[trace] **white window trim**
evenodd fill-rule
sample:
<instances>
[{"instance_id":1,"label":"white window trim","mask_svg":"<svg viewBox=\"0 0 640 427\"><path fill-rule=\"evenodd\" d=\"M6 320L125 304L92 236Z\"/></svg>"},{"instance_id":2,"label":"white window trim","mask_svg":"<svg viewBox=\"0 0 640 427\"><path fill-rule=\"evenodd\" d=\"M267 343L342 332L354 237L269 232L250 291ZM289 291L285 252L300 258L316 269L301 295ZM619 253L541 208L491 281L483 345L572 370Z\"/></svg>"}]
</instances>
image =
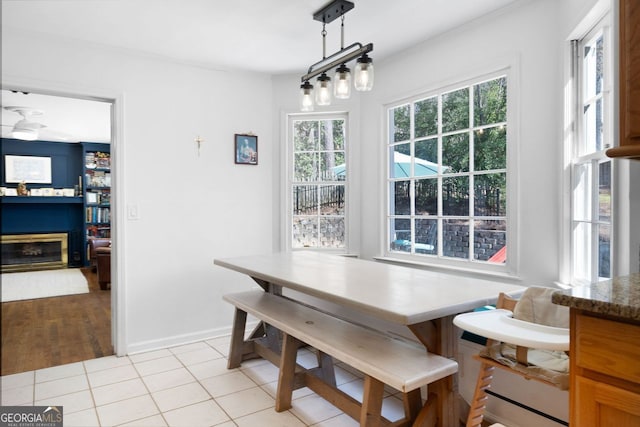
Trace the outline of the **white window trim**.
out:
<instances>
[{"instance_id":1,"label":"white window trim","mask_svg":"<svg viewBox=\"0 0 640 427\"><path fill-rule=\"evenodd\" d=\"M519 168L519 77L519 57L509 57L498 61L492 65L487 65L481 70L476 70L458 78L453 78L446 82L441 82L422 90L417 90L411 95L384 103L382 110L382 118L383 122L381 140L381 172L381 195L380 222L382 231L379 244L381 256L373 257L378 260L406 264L419 267L466 272L518 279L520 263L519 258L519 225L518 216L520 215L519 180L517 172ZM410 255L389 251L388 244L389 227L387 217L389 202L388 179L386 171L388 159L388 109L451 90L496 77L505 74L508 84L507 111L507 140L509 145L507 152L507 239L508 254L507 262L503 265L452 259Z\"/></svg>"},{"instance_id":2,"label":"white window trim","mask_svg":"<svg viewBox=\"0 0 640 427\"><path fill-rule=\"evenodd\" d=\"M293 168L292 121L297 120L324 120L332 118L345 120L346 128L346 136L345 159L349 170L353 170L351 155L352 136L349 112L337 111L335 112L297 113L286 114L283 121L285 140L284 160L282 171L284 185L282 187L283 194L282 199L283 219L281 232L284 251L318 251L342 254L348 254L353 246L352 239L351 217L353 209L351 199L352 177L353 173L348 173L345 185L345 248L323 248L319 247L309 248L292 248L292 226L293 216L291 208L292 204L292 195L290 190L293 183Z\"/></svg>"},{"instance_id":3,"label":"white window trim","mask_svg":"<svg viewBox=\"0 0 640 427\"><path fill-rule=\"evenodd\" d=\"M564 52L564 86L565 90L564 109L564 129L568 130L565 134L564 140L560 222L561 226L559 278L559 284L567 286L579 285L574 282L572 251L573 242L572 223L572 194L573 170L572 165L576 143L582 131L579 125L579 106L576 102L576 91L581 90L581 81L575 79L576 72L574 67L579 67L574 62L573 40L581 40L588 36L601 21L609 14L602 26L604 30L606 47L610 53L605 60L605 72L610 78L605 80L603 91L607 93L607 102L611 106L605 109L604 133L606 140L611 142L608 146L617 146L618 136L615 130L617 126L617 85L611 82L617 77L617 32L612 30L617 14L611 0L599 0L570 33L566 38ZM619 197L628 177L628 166L612 160L612 175L611 202L613 213L611 220L612 231L611 244L611 271L612 277L628 272L629 260L628 251L621 250L629 234L629 221L621 221L621 215L629 211L629 202L623 197ZM583 156L583 160L604 158L601 154Z\"/></svg>"}]
</instances>

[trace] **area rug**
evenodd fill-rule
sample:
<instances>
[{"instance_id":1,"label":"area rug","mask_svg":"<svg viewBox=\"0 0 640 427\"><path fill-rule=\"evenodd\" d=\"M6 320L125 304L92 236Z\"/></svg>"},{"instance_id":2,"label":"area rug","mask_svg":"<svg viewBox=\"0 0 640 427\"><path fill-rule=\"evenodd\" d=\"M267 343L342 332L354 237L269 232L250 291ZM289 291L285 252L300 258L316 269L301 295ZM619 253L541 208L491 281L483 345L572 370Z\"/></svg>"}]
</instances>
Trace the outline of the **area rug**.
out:
<instances>
[{"instance_id":1,"label":"area rug","mask_svg":"<svg viewBox=\"0 0 640 427\"><path fill-rule=\"evenodd\" d=\"M2 302L43 298L68 295L88 293L89 290L87 281L80 269L69 268L65 269L25 272L2 273L0 278L1 282L1 290Z\"/></svg>"}]
</instances>

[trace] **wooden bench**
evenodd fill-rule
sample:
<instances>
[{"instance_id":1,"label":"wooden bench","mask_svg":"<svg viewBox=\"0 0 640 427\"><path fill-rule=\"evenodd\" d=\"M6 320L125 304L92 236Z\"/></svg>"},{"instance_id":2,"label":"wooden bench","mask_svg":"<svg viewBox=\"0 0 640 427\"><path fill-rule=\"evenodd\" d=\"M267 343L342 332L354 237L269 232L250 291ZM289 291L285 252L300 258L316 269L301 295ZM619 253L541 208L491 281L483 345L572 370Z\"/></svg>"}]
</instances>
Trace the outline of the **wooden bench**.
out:
<instances>
[{"instance_id":1,"label":"wooden bench","mask_svg":"<svg viewBox=\"0 0 640 427\"><path fill-rule=\"evenodd\" d=\"M360 426L391 425L397 426L411 425L422 408L421 387L456 373L458 368L457 362L428 352L421 345L404 341L338 318L284 297L257 290L226 295L222 298L236 307L228 364L229 368L239 367L243 360L259 357L264 357L280 367L276 399L276 411L291 409L292 390L306 386L360 422ZM336 387L331 356L364 373L364 391L362 404ZM403 393L405 418L393 423L383 418L381 414L384 384L386 384ZM296 355L299 347L307 344L317 349L319 366L311 370L296 364ZM248 313L263 321L245 341L244 337ZM427 405L434 405L435 395L429 393Z\"/></svg>"}]
</instances>

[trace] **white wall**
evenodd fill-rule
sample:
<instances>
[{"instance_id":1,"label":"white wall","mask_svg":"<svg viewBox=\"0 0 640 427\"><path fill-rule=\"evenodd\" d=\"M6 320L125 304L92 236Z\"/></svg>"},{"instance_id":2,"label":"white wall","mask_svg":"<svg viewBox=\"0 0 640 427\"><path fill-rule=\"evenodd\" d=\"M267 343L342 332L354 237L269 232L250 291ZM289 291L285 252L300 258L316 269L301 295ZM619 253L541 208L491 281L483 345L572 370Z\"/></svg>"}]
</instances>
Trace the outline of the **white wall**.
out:
<instances>
[{"instance_id":1,"label":"white wall","mask_svg":"<svg viewBox=\"0 0 640 427\"><path fill-rule=\"evenodd\" d=\"M232 290L250 288L250 280L213 265L213 258L272 251L272 201L272 106L271 79L266 75L208 70L91 46L79 45L70 40L59 41L22 34L11 34L3 30L2 51L2 84L75 94L95 95L118 98L120 139L115 144L114 186L116 235L115 250L119 261L118 286L112 293L125 300L123 345L118 352L128 353L227 333L232 317L232 309L221 300L221 295ZM259 166L234 165L233 134L251 132L259 136ZM127 220L126 213L128 207L138 207L139 220ZM193 140L199 135L204 139L199 157Z\"/></svg>"}]
</instances>

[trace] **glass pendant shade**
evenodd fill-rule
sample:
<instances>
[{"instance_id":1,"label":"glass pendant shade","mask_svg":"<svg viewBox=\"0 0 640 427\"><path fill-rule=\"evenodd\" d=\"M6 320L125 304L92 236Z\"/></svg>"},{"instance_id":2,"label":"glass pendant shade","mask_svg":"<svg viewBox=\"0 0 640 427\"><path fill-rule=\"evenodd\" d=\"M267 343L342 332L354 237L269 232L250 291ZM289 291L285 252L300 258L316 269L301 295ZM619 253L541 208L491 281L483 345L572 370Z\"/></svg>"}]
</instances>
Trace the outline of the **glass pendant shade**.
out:
<instances>
[{"instance_id":1,"label":"glass pendant shade","mask_svg":"<svg viewBox=\"0 0 640 427\"><path fill-rule=\"evenodd\" d=\"M300 107L301 111L305 111L306 112L314 110L313 87L307 80L300 87Z\"/></svg>"},{"instance_id":2,"label":"glass pendant shade","mask_svg":"<svg viewBox=\"0 0 640 427\"><path fill-rule=\"evenodd\" d=\"M334 78L334 94L335 98L342 99L347 99L350 97L351 85L351 74L349 68L345 64L341 64L336 70Z\"/></svg>"},{"instance_id":3,"label":"glass pendant shade","mask_svg":"<svg viewBox=\"0 0 640 427\"><path fill-rule=\"evenodd\" d=\"M331 104L332 89L331 80L326 74L327 73L322 73L318 78L315 87L315 99L317 105L325 106Z\"/></svg>"},{"instance_id":4,"label":"glass pendant shade","mask_svg":"<svg viewBox=\"0 0 640 427\"><path fill-rule=\"evenodd\" d=\"M374 78L374 70L371 58L364 54L362 57L358 58L357 63L354 70L354 85L356 90L361 91L368 91L372 90L373 86Z\"/></svg>"}]
</instances>

